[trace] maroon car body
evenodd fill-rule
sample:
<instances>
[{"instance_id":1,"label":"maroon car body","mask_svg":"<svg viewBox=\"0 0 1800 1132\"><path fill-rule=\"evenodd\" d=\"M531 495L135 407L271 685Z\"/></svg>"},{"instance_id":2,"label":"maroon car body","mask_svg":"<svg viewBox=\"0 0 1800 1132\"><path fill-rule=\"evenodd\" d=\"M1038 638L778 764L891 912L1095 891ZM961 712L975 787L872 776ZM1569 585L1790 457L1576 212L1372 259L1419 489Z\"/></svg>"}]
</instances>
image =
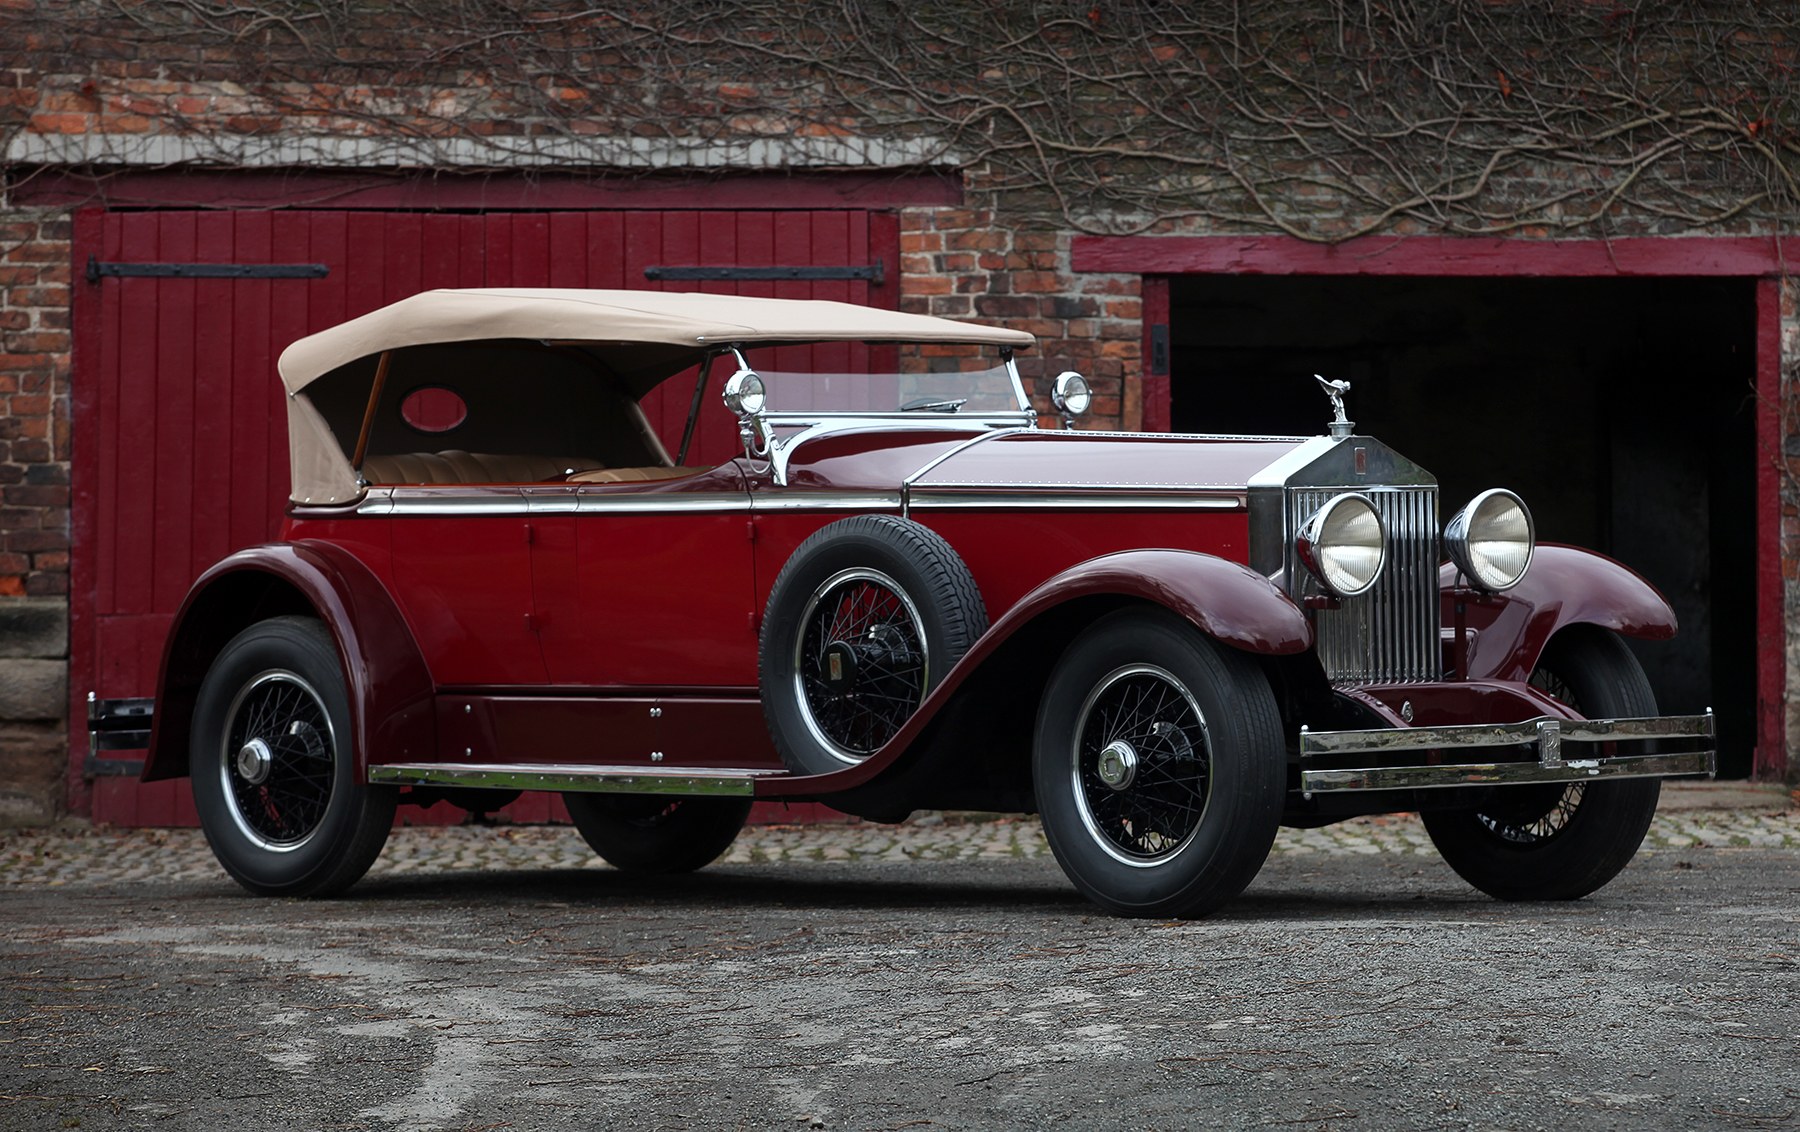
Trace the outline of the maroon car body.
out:
<instances>
[{"instance_id":1,"label":"maroon car body","mask_svg":"<svg viewBox=\"0 0 1800 1132\"><path fill-rule=\"evenodd\" d=\"M1710 716L1661 716L1617 635L1662 639L1677 628L1666 602L1626 567L1574 547L1535 546L1522 504L1488 492L1442 529L1432 477L1343 419L1340 386L1333 435L1309 438L1112 434L1039 428L1011 358L1031 340L1014 332L827 304L660 294L515 291L425 294L300 343L282 359L294 414L295 501L279 541L227 557L196 582L170 632L145 779L194 774L201 819L227 870L256 892L334 892L373 860L396 804L449 800L486 810L522 789L559 789L594 848L623 868L698 868L730 844L751 799L814 799L880 821L941 808L1042 812L1056 856L1083 892L1122 914L1198 914L1232 897L1256 872L1280 822L1309 826L1363 813L1418 809L1454 867L1495 896L1582 896L1623 868L1648 825L1659 777L1712 772ZM952 343L953 370L873 377L860 407L776 404L808 379L758 372L756 357L797 341ZM738 366L726 394L743 427L744 454L712 467L686 467L646 433L635 401L661 381L697 382L721 359ZM404 406L419 390L453 393L465 415L434 454ZM1067 421L1081 407L1082 383L1066 374L1056 394Z\"/></svg>"}]
</instances>

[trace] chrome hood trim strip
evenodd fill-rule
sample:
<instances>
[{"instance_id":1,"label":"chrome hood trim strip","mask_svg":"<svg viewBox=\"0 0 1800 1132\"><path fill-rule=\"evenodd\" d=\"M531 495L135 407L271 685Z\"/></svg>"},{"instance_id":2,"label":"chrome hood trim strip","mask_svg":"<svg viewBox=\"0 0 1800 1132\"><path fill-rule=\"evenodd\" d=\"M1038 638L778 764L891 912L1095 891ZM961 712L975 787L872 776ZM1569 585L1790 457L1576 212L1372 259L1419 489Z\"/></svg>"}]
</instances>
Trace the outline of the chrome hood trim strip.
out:
<instances>
[{"instance_id":1,"label":"chrome hood trim strip","mask_svg":"<svg viewBox=\"0 0 1800 1132\"><path fill-rule=\"evenodd\" d=\"M908 493L908 509L913 510L1168 510L1242 511L1248 508L1243 493L1211 493L1144 491L1103 487L1077 490L1005 491L966 489L943 490L935 487L925 490L914 490Z\"/></svg>"}]
</instances>

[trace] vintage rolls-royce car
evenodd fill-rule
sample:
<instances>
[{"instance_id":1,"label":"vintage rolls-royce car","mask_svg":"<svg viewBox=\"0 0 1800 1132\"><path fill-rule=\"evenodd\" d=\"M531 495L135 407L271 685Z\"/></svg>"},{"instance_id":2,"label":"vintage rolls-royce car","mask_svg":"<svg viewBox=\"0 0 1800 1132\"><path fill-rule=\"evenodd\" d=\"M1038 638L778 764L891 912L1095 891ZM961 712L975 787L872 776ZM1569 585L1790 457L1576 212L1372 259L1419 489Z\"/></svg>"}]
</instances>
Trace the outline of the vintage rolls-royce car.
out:
<instances>
[{"instance_id":1,"label":"vintage rolls-royce car","mask_svg":"<svg viewBox=\"0 0 1800 1132\"><path fill-rule=\"evenodd\" d=\"M294 343L279 359L290 423L292 502L280 541L230 555L194 583L167 642L144 779L189 775L205 833L226 871L255 893L329 895L355 882L379 854L400 804L448 801L486 812L525 790L560 791L582 836L614 866L656 872L698 869L729 847L754 800L819 800L856 816L893 823L921 808L1035 812L1072 883L1121 915L1196 916L1229 901L1254 878L1282 823L1307 827L1378 812L1418 811L1449 865L1499 899L1575 899L1607 883L1637 851L1666 777L1714 771L1711 715L1663 716L1623 637L1666 638L1677 629L1669 605L1630 569L1590 551L1537 543L1526 504L1505 489L1483 491L1442 522L1433 476L1345 419L1342 383L1322 381L1334 418L1318 437L1127 435L1074 429L1093 392L1074 372L1053 383L1062 428L1041 427L1013 358L1034 340L1019 331L831 303L669 293L515 289L426 292ZM779 373L778 353L819 342L878 344L900 373ZM710 467L689 457L710 379L728 373L722 394L738 425L739 455ZM645 416L643 397L669 381L689 416L673 455Z\"/></svg>"}]
</instances>

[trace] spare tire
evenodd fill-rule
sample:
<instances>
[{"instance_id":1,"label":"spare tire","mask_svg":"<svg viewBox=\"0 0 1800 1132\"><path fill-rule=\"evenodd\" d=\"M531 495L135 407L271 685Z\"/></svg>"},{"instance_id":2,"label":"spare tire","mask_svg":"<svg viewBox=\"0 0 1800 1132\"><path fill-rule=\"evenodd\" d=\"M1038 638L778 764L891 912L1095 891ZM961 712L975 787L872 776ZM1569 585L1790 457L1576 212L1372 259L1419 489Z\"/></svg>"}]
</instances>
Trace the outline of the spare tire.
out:
<instances>
[{"instance_id":1,"label":"spare tire","mask_svg":"<svg viewBox=\"0 0 1800 1132\"><path fill-rule=\"evenodd\" d=\"M776 578L763 621L759 645L760 689L770 733L786 765L797 774L824 774L861 763L895 736L941 678L987 629L987 614L971 572L945 540L917 522L891 515L858 515L825 526L803 542Z\"/></svg>"}]
</instances>

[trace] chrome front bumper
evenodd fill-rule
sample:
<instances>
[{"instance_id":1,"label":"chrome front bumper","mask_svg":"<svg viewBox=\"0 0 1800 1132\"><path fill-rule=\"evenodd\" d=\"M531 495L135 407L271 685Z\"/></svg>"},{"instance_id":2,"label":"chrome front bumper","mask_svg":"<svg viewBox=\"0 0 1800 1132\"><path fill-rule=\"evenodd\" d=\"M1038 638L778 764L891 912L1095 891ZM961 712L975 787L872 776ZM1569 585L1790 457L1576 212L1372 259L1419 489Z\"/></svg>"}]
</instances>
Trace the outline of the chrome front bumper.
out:
<instances>
[{"instance_id":1,"label":"chrome front bumper","mask_svg":"<svg viewBox=\"0 0 1800 1132\"><path fill-rule=\"evenodd\" d=\"M1714 716L1710 708L1702 715L1571 721L1546 717L1514 724L1316 732L1300 729L1301 790L1308 799L1317 793L1578 782L1600 779L1715 775L1716 767ZM1506 747L1532 747L1536 760L1454 763L1419 766L1379 766L1331 769L1310 765L1319 756L1331 756ZM1585 745L1660 740L1654 753L1623 755L1588 749ZM1572 752L1568 744L1583 745Z\"/></svg>"}]
</instances>

